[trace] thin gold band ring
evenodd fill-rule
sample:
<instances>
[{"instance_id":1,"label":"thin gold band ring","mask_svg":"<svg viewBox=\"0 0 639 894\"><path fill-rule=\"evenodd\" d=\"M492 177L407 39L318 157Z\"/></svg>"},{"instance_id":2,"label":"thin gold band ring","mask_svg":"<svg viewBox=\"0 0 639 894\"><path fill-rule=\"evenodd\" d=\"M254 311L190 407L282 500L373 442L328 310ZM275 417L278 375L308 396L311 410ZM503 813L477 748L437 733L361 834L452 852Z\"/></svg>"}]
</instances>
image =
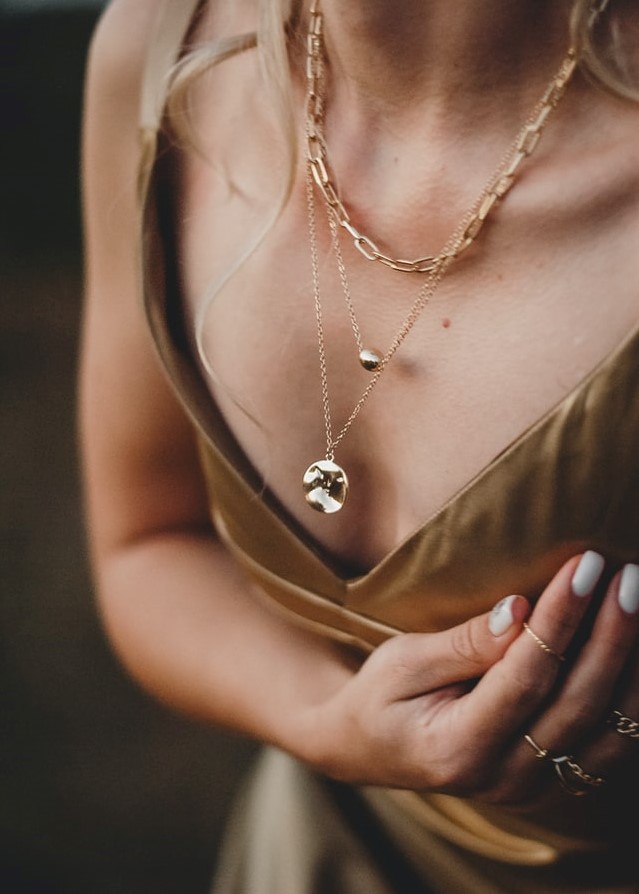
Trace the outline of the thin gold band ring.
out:
<instances>
[{"instance_id":1,"label":"thin gold band ring","mask_svg":"<svg viewBox=\"0 0 639 894\"><path fill-rule=\"evenodd\" d=\"M533 738L533 737L528 734L524 735L524 740L528 743L535 753L535 757L542 760L547 758L549 753L548 749L544 749L539 746Z\"/></svg>"},{"instance_id":2,"label":"thin gold band ring","mask_svg":"<svg viewBox=\"0 0 639 894\"><path fill-rule=\"evenodd\" d=\"M531 637L541 650L557 659L560 663L565 661L565 657L554 650L537 635L525 621L523 624L523 628L527 634Z\"/></svg>"}]
</instances>

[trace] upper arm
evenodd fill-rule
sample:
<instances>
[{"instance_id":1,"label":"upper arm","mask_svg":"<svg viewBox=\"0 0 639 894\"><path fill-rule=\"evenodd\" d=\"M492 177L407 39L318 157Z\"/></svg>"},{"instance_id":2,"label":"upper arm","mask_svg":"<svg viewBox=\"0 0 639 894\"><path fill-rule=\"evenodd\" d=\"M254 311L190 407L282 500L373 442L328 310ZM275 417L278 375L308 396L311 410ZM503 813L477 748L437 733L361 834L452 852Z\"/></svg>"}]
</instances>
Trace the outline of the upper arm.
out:
<instances>
[{"instance_id":1,"label":"upper arm","mask_svg":"<svg viewBox=\"0 0 639 894\"><path fill-rule=\"evenodd\" d=\"M145 50L158 0L113 0L99 22L90 46L86 79L82 142L82 186L85 272L85 294L79 372L79 425L89 536L98 554L162 529L205 525L208 514L192 429L161 370L146 322L140 292L137 245L139 236L136 185L139 151L138 118L140 88Z\"/></svg>"}]
</instances>

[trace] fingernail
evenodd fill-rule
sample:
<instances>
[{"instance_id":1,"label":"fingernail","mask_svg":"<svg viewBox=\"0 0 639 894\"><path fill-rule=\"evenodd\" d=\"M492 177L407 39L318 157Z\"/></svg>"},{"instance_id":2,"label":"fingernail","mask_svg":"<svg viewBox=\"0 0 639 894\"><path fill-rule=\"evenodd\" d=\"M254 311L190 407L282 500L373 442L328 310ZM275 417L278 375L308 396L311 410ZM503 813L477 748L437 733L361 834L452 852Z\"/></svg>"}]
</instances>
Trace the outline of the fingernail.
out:
<instances>
[{"instance_id":1,"label":"fingernail","mask_svg":"<svg viewBox=\"0 0 639 894\"><path fill-rule=\"evenodd\" d=\"M603 557L595 551L589 550L584 553L573 576L571 584L573 593L577 596L583 597L591 594L598 582L604 569L605 561Z\"/></svg>"},{"instance_id":2,"label":"fingernail","mask_svg":"<svg viewBox=\"0 0 639 894\"><path fill-rule=\"evenodd\" d=\"M517 596L514 594L504 598L497 603L492 610L489 619L489 628L491 633L495 636L501 636L514 622L514 618L512 612L512 605Z\"/></svg>"},{"instance_id":3,"label":"fingernail","mask_svg":"<svg viewBox=\"0 0 639 894\"><path fill-rule=\"evenodd\" d=\"M620 582L618 598L619 604L623 611L629 614L635 614L639 608L639 565L633 564L627 564L623 569Z\"/></svg>"}]
</instances>

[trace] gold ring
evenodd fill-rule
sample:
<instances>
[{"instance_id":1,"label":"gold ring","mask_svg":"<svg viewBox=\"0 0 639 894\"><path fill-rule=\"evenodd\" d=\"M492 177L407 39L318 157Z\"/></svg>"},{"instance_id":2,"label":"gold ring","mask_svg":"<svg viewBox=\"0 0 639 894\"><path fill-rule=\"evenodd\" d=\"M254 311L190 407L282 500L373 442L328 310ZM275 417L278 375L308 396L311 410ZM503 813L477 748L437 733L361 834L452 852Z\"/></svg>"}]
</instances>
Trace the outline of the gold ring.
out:
<instances>
[{"instance_id":1,"label":"gold ring","mask_svg":"<svg viewBox=\"0 0 639 894\"><path fill-rule=\"evenodd\" d=\"M611 713L607 720L607 724L613 727L615 731L622 735L632 739L639 739L639 723L626 716L620 711L615 709Z\"/></svg>"},{"instance_id":2,"label":"gold ring","mask_svg":"<svg viewBox=\"0 0 639 894\"><path fill-rule=\"evenodd\" d=\"M531 628L525 621L522 626L526 632L544 652L552 656L561 662L565 662L565 657L554 650L543 641Z\"/></svg>"},{"instance_id":3,"label":"gold ring","mask_svg":"<svg viewBox=\"0 0 639 894\"><path fill-rule=\"evenodd\" d=\"M563 755L550 759L554 765L555 772L563 789L573 796L583 796L587 794L590 787L598 787L604 785L606 781L604 777L597 776L587 773L574 759L571 755Z\"/></svg>"},{"instance_id":4,"label":"gold ring","mask_svg":"<svg viewBox=\"0 0 639 894\"><path fill-rule=\"evenodd\" d=\"M531 747L535 753L535 757L542 760L547 758L549 753L547 749L541 748L529 734L525 734L523 738Z\"/></svg>"}]
</instances>

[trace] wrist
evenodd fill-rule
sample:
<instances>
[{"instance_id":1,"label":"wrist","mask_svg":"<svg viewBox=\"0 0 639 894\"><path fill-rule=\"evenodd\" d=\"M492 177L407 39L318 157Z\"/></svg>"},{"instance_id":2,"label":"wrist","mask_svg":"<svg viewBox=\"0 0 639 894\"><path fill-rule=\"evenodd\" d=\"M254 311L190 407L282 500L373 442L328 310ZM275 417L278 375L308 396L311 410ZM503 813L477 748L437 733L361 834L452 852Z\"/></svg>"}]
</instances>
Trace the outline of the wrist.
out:
<instances>
[{"instance_id":1,"label":"wrist","mask_svg":"<svg viewBox=\"0 0 639 894\"><path fill-rule=\"evenodd\" d=\"M291 753L319 773L338 779L345 779L345 762L352 751L353 743L346 730L349 725L345 707L348 702L344 697L344 690L352 679L357 669L350 657L340 652L336 663L324 667L323 680L315 679L317 685L305 706L298 712L290 728Z\"/></svg>"}]
</instances>

